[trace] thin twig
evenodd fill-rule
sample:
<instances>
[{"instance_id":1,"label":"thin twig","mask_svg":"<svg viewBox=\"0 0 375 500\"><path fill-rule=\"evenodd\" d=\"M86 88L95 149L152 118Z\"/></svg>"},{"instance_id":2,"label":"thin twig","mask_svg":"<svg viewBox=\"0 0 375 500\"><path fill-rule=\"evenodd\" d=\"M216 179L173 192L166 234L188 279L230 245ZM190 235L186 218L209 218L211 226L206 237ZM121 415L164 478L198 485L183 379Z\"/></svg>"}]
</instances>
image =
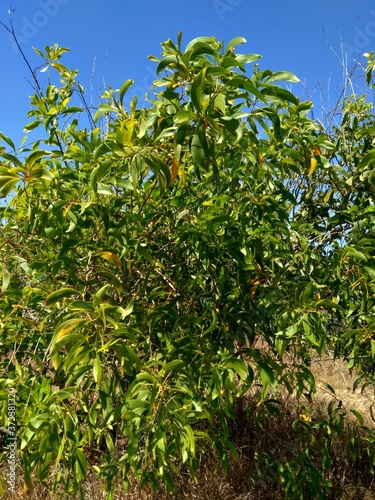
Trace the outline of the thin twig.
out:
<instances>
[{"instance_id":1,"label":"thin twig","mask_svg":"<svg viewBox=\"0 0 375 500\"><path fill-rule=\"evenodd\" d=\"M10 8L9 10L9 16L11 29L8 28L4 23L0 21L0 23L12 36L16 44L18 49L26 64L32 76L38 91L41 96L42 94L42 90L33 70L32 69L19 43L16 35L14 29L12 21L11 12Z\"/></svg>"},{"instance_id":2,"label":"thin twig","mask_svg":"<svg viewBox=\"0 0 375 500\"><path fill-rule=\"evenodd\" d=\"M140 208L138 212L138 215L140 215L145 205L149 199L153 191L156 186L157 182L157 180L155 180L151 188Z\"/></svg>"},{"instance_id":3,"label":"thin twig","mask_svg":"<svg viewBox=\"0 0 375 500\"><path fill-rule=\"evenodd\" d=\"M43 95L43 92L35 73L25 55L18 41L17 36L14 29L11 13L11 9L8 10L9 16L10 28L0 21L0 23L12 36L18 49L28 68L31 74L36 86L36 90L40 97ZM57 142L57 144L62 155L64 155L64 151L59 137L56 130L53 134Z\"/></svg>"}]
</instances>

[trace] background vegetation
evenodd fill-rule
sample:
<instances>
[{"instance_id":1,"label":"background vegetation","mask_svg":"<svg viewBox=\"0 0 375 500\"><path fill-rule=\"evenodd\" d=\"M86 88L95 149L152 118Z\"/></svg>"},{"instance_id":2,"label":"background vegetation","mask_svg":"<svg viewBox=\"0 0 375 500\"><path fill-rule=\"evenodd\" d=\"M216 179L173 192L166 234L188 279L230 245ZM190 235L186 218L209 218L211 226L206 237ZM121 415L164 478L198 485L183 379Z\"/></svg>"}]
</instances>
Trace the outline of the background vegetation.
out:
<instances>
[{"instance_id":1,"label":"background vegetation","mask_svg":"<svg viewBox=\"0 0 375 500\"><path fill-rule=\"evenodd\" d=\"M133 82L127 79L119 90L107 88L96 111L87 108L76 71L66 68L60 58L66 50L55 45L39 51L48 83L42 87L33 71L35 87L25 131L40 130L40 139L19 147L1 133L0 189L7 202L1 208L0 291L1 364L0 373L1 419L6 430L8 387L17 390L18 455L26 494L34 478L53 492L84 496L85 478L96 476L113 499L117 488L139 487L172 493L186 473L201 484L206 465L220 462L224 473L234 474L236 457L245 455L251 491L267 491L290 498L331 498L350 470L355 485L361 470L366 488L372 485L375 440L371 404L363 415L356 409L345 409L329 383L325 386L333 397L325 407L314 404L317 386L310 362L329 356L346 360L347 367L358 374L353 387L373 392L375 277L374 187L375 131L373 111L364 94L345 96L337 112L339 123L328 128L309 117L313 103L300 101L282 82L299 82L291 72L263 70L256 63L260 55L239 53L245 40L239 36L226 45L211 37L198 37L182 49L180 33L177 42L165 41L160 58L150 57L156 64L156 78L146 106L138 106L136 97L127 106L125 96ZM374 59L368 54L367 82L370 86ZM0 457L6 464L6 447ZM244 67L253 63L251 75ZM334 474L340 463L342 475Z\"/></svg>"}]
</instances>

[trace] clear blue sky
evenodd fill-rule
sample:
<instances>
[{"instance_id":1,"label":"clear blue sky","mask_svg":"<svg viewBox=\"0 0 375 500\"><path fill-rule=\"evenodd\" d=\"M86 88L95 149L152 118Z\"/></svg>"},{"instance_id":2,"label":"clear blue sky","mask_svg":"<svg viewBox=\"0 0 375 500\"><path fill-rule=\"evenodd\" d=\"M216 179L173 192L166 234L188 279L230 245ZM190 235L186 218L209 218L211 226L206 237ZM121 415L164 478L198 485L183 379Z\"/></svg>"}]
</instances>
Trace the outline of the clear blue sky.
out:
<instances>
[{"instance_id":1,"label":"clear blue sky","mask_svg":"<svg viewBox=\"0 0 375 500\"><path fill-rule=\"evenodd\" d=\"M195 37L205 35L228 41L235 36L244 36L249 43L241 47L241 52L262 54L261 68L292 71L304 82L309 92L313 92L319 82L324 92L333 103L342 82L342 67L326 41L341 55L341 44L349 59L349 66L364 53L375 49L375 4L373 0L224 0L190 0L183 2L167 0L156 2L144 0L8 0L0 6L0 20L8 25L8 7L13 7L13 23L21 45L32 66L36 67L41 61L31 47L41 48L55 43L70 48L71 52L62 60L68 67L80 69L79 81L86 87L90 82L93 66L96 66L94 78L86 93L88 101L96 104L105 84L117 89L126 78L135 79L134 90L142 97L151 84L156 65L147 59L148 55L159 55L161 51L160 42L170 38L175 41L179 29L183 31L183 44ZM18 144L23 135L22 129L27 120L26 114L29 108L28 96L33 92L26 78L30 79L26 66L5 29L0 26L0 131L9 136ZM294 84L293 91L301 95L304 87ZM38 74L42 83L44 74Z\"/></svg>"}]
</instances>

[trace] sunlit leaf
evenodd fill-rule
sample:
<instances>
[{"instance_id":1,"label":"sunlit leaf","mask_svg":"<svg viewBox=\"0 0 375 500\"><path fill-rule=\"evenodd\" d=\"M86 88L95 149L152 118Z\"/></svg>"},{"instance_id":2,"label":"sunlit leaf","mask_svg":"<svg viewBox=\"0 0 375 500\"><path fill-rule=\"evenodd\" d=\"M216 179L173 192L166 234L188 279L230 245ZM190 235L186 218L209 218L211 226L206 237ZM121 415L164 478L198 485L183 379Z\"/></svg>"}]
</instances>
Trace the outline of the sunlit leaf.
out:
<instances>
[{"instance_id":1,"label":"sunlit leaf","mask_svg":"<svg viewBox=\"0 0 375 500\"><path fill-rule=\"evenodd\" d=\"M121 315L121 319L125 319L124 318L132 313L134 308L134 301L131 301L126 307L125 309L121 307L116 308Z\"/></svg>"},{"instance_id":2,"label":"sunlit leaf","mask_svg":"<svg viewBox=\"0 0 375 500\"><path fill-rule=\"evenodd\" d=\"M132 84L133 86L134 80L130 79L126 79L128 80L125 80L121 87L119 91L119 95L121 106L123 103L123 99L125 94Z\"/></svg>"},{"instance_id":3,"label":"sunlit leaf","mask_svg":"<svg viewBox=\"0 0 375 500\"><path fill-rule=\"evenodd\" d=\"M195 78L192 84L191 91L191 99L194 106L195 110L199 112L201 108L202 93L202 89L205 79L206 70L204 67L198 74Z\"/></svg>"},{"instance_id":4,"label":"sunlit leaf","mask_svg":"<svg viewBox=\"0 0 375 500\"><path fill-rule=\"evenodd\" d=\"M171 178L171 184L173 183L177 176L178 172L178 167L179 167L177 158L175 157L174 156L172 161Z\"/></svg>"},{"instance_id":5,"label":"sunlit leaf","mask_svg":"<svg viewBox=\"0 0 375 500\"><path fill-rule=\"evenodd\" d=\"M59 340L63 337L69 334L75 328L79 325L85 322L86 322L86 320L82 318L74 318L67 320L60 324L57 328L55 334L56 332L56 339Z\"/></svg>"},{"instance_id":6,"label":"sunlit leaf","mask_svg":"<svg viewBox=\"0 0 375 500\"><path fill-rule=\"evenodd\" d=\"M232 39L226 46L224 50L225 55L227 55L231 53L236 46L242 44L246 43L246 39L243 37L239 36Z\"/></svg>"},{"instance_id":7,"label":"sunlit leaf","mask_svg":"<svg viewBox=\"0 0 375 500\"><path fill-rule=\"evenodd\" d=\"M2 275L2 280L1 291L4 292L8 287L10 283L10 274L6 267L2 264L0 264L0 268Z\"/></svg>"},{"instance_id":8,"label":"sunlit leaf","mask_svg":"<svg viewBox=\"0 0 375 500\"><path fill-rule=\"evenodd\" d=\"M310 162L310 167L308 173L308 175L312 175L314 172L318 164L317 160L313 157L311 157Z\"/></svg>"},{"instance_id":9,"label":"sunlit leaf","mask_svg":"<svg viewBox=\"0 0 375 500\"><path fill-rule=\"evenodd\" d=\"M118 256L115 254L111 252L107 251L103 251L96 254L94 256L101 257L117 267L117 268L122 269L123 267L122 263Z\"/></svg>"},{"instance_id":10,"label":"sunlit leaf","mask_svg":"<svg viewBox=\"0 0 375 500\"><path fill-rule=\"evenodd\" d=\"M75 451L75 468L76 476L78 481L82 481L85 477L87 472L87 460L85 454L81 450L77 448Z\"/></svg>"}]
</instances>

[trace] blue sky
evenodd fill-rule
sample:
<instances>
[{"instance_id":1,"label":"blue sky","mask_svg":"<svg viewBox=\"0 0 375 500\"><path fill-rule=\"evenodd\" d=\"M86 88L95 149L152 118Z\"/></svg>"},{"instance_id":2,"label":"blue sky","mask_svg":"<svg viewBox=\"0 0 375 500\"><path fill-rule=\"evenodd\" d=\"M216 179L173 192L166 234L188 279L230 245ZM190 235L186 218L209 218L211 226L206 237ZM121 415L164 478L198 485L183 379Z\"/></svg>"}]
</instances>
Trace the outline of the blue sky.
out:
<instances>
[{"instance_id":1,"label":"blue sky","mask_svg":"<svg viewBox=\"0 0 375 500\"><path fill-rule=\"evenodd\" d=\"M160 43L169 38L175 40L179 30L183 30L183 45L198 36L211 36L228 41L237 35L247 38L247 44L241 47L241 52L263 54L259 67L264 69L292 71L302 80L310 95L315 91L316 115L319 115L319 85L332 105L343 86L342 66L329 45L341 56L342 48L348 57L349 66L364 53L375 49L375 5L373 0L291 0L282 2L278 0L193 0L182 2L167 0L156 2L148 0L109 0L9 0L0 6L0 21L8 25L8 7L15 9L12 15L14 27L21 46L32 67L38 66L41 61L31 48L39 48L56 43L72 50L62 61L69 67L80 69L79 80L87 90L87 100L95 106L106 84L117 89L125 79L131 78L135 80L133 91L143 97L152 82L156 64L147 59L148 55L161 55ZM29 108L28 96L33 93L27 68L6 30L0 26L0 131L9 136L18 144L23 136L23 127L28 121L26 114ZM293 84L293 91L302 96L304 86ZM41 83L45 77L38 72Z\"/></svg>"}]
</instances>

